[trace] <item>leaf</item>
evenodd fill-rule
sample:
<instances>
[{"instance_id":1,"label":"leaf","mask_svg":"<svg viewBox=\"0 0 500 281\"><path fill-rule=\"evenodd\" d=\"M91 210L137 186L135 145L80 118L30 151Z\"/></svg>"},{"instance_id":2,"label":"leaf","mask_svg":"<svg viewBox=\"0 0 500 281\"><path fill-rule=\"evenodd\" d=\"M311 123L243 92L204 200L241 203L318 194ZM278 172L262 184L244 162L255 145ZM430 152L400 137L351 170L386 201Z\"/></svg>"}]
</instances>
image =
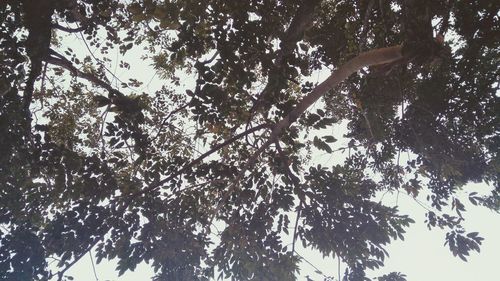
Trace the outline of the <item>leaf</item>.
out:
<instances>
[{"instance_id":1,"label":"leaf","mask_svg":"<svg viewBox=\"0 0 500 281\"><path fill-rule=\"evenodd\" d=\"M308 115L307 119L307 123L308 125L312 125L316 122L320 120L322 118L317 114L312 113Z\"/></svg>"},{"instance_id":2,"label":"leaf","mask_svg":"<svg viewBox=\"0 0 500 281\"><path fill-rule=\"evenodd\" d=\"M478 193L477 192L474 192L470 193L468 198L471 203L476 206L478 205L478 199L480 199L480 197L474 196Z\"/></svg>"},{"instance_id":3,"label":"leaf","mask_svg":"<svg viewBox=\"0 0 500 281\"><path fill-rule=\"evenodd\" d=\"M328 144L317 137L315 136L313 140L313 145L319 149L327 152L330 153L332 152L332 150L330 146Z\"/></svg>"},{"instance_id":4,"label":"leaf","mask_svg":"<svg viewBox=\"0 0 500 281\"><path fill-rule=\"evenodd\" d=\"M111 138L109 142L109 145L112 147L116 144L118 143L119 139L114 137L115 138Z\"/></svg>"},{"instance_id":5,"label":"leaf","mask_svg":"<svg viewBox=\"0 0 500 281\"><path fill-rule=\"evenodd\" d=\"M473 238L477 237L479 233L477 232L470 232L472 233L468 233L467 236L467 237L472 238Z\"/></svg>"},{"instance_id":6,"label":"leaf","mask_svg":"<svg viewBox=\"0 0 500 281\"><path fill-rule=\"evenodd\" d=\"M337 140L334 136L328 135L327 136L323 136L323 139L328 143L332 143L337 141Z\"/></svg>"}]
</instances>

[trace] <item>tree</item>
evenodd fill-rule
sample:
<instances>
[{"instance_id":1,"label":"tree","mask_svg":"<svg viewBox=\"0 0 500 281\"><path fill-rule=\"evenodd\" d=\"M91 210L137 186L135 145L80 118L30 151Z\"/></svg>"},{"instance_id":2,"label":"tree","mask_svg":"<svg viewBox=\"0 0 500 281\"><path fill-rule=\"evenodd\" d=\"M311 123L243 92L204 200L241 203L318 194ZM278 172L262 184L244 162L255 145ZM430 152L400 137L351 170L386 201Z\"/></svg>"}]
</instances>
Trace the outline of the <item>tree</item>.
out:
<instances>
[{"instance_id":1,"label":"tree","mask_svg":"<svg viewBox=\"0 0 500 281\"><path fill-rule=\"evenodd\" d=\"M295 0L279 1L185 1L5 0L0 5L1 28L0 101L0 205L0 270L5 280L64 280L66 271L92 249L100 260L118 258L120 274L145 261L155 268L158 280L205 280L218 275L242 280L294 280L300 258L294 249L297 242L339 259L349 265L343 280L367 280L365 270L382 266L386 253L384 246L402 236L412 219L374 200L376 194L399 190L415 197L424 192L433 209L426 218L429 227L447 228L446 242L453 254L465 259L471 250L479 251L482 238L476 232L466 233L462 226L464 205L457 193L469 182L486 182L493 187L490 195L467 190L470 202L499 212L499 127L498 64L499 6L492 1L372 1ZM112 81L118 79L106 65L113 57L109 50L117 47L122 55L139 46L145 49L144 59L151 61L166 86L154 93L141 93L140 85L148 81L131 80L116 87ZM344 163L324 167L309 159L318 151L346 155ZM76 36L89 48L98 49L100 54L79 54L61 43L66 36ZM347 124L346 147L331 148L339 138L326 134L325 128L339 128L341 122ZM194 88L179 92L180 73L197 76ZM330 77L320 84L313 83L312 72L333 70ZM404 274L392 273L379 280L404 280ZM58 259L57 270L48 268L48 259ZM310 105L323 99L314 113ZM120 68L129 69L129 62L121 61ZM409 154L404 164L400 153ZM292 236L292 246L283 240Z\"/></svg>"}]
</instances>

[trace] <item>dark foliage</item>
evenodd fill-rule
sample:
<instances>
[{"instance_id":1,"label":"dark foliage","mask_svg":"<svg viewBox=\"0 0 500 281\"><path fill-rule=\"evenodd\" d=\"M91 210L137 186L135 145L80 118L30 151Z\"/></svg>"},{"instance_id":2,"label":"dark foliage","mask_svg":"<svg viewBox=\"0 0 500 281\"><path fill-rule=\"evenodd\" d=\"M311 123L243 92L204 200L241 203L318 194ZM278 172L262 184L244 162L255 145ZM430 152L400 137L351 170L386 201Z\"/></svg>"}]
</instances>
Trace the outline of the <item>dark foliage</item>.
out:
<instances>
[{"instance_id":1,"label":"dark foliage","mask_svg":"<svg viewBox=\"0 0 500 281\"><path fill-rule=\"evenodd\" d=\"M400 239L413 219L375 200L376 195L390 191L405 192L414 197L424 193L433 209L426 215L429 227L447 228L446 243L453 254L465 260L470 251L478 251L482 238L475 232L467 233L461 225L465 206L457 192L472 182L486 182L493 188L490 195L466 189L471 203L500 211L499 39L500 33L499 5L494 1L399 1L268 0L228 1L8 0L0 2L0 280L66 280L66 271L92 249L99 260L117 258L120 274L145 261L154 266L157 280L206 280L220 276L240 280L295 280L301 259L295 250L296 242L342 260L349 266L342 280L369 280L364 271L382 266L387 253L384 247L394 239ZM364 51L402 45L404 60L363 69L324 95L324 101L292 123L270 146L264 146L274 125L289 114L302 98L316 87L313 71L338 68ZM104 62L114 59L111 49L118 49L123 56L132 49L145 48L144 59L153 64L165 86L155 93L139 93L143 81L132 79L118 88ZM88 47L98 50L104 61L75 52L59 40L73 33ZM325 167L308 160L318 151L347 158L343 163ZM342 121L349 131L342 137L349 146L336 145L340 136L325 135L326 128L339 128ZM193 89L177 90L186 72L197 76ZM390 273L377 280L406 280L403 273ZM50 259L58 259L57 268L47 266ZM128 71L130 62L120 61L120 67ZM411 155L400 162L400 153Z\"/></svg>"}]
</instances>

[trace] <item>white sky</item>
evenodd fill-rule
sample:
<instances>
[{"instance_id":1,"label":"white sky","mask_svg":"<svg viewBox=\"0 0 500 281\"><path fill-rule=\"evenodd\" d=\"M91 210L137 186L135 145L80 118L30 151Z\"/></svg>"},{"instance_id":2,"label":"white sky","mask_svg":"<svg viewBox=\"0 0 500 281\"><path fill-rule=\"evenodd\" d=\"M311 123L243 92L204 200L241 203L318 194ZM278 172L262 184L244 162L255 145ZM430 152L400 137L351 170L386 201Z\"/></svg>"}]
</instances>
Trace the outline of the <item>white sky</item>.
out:
<instances>
[{"instance_id":1,"label":"white sky","mask_svg":"<svg viewBox=\"0 0 500 281\"><path fill-rule=\"evenodd\" d=\"M466 198L460 201L466 204L467 211L464 215L466 219L464 226L468 232L478 231L484 239L480 253L473 252L466 263L453 255L444 244L446 232L435 228L429 231L424 223L426 210L408 196L401 194L387 194L384 198L384 204L391 206L398 205L402 214L407 214L417 222L408 229L404 241L397 240L387 247L390 257L385 261L386 266L376 272L369 273L369 277L376 277L394 271L398 271L406 274L409 281L418 281L422 280L431 281L445 280L464 281L478 280L483 281L499 281L500 271L500 215L485 208L471 206ZM146 84L151 80L151 84L146 88L141 90L151 93L160 88L162 84L167 82L153 78L154 70L143 60L139 59L142 51L139 47L128 52L125 58L116 55L117 61L124 60L130 62L131 68L128 72L115 73L125 83L130 76ZM147 264L142 264L133 272L127 272L119 278L115 270L116 262L112 261L104 261L95 265L98 281L112 280L123 281L148 280L154 275L152 270ZM325 274L337 278L337 261L329 258L323 259L320 253L298 248L302 256ZM96 280L88 254L83 259L67 271L67 275L73 276L75 281L83 281ZM89 53L81 41L73 37L65 39L62 51L68 46L73 49L80 59ZM306 263L302 263L299 280L306 280L305 276L309 275L313 280L322 280L322 276L315 273L316 269ZM488 189L486 185L470 184L463 190ZM317 75L317 82L321 82L327 74ZM110 51L109 57L114 58L114 51ZM110 65L108 69L115 69L114 65ZM341 265L341 273L346 269ZM193 80L185 79L188 83Z\"/></svg>"}]
</instances>

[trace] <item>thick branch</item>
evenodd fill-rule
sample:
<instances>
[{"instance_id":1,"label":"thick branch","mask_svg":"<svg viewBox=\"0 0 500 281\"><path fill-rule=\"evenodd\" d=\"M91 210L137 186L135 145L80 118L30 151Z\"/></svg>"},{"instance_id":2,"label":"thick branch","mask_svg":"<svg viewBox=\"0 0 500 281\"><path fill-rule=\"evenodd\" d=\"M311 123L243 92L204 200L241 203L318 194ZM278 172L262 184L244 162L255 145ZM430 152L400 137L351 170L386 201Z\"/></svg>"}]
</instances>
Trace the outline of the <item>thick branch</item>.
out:
<instances>
[{"instance_id":1,"label":"thick branch","mask_svg":"<svg viewBox=\"0 0 500 281\"><path fill-rule=\"evenodd\" d=\"M249 159L236 178L228 188L222 199L211 214L212 216L209 221L212 222L222 206L233 192L239 187L239 182L244 176L245 172L253 166L262 152L266 149L273 143L277 141L279 137L283 132L287 128L314 103L321 97L361 68L376 65L391 63L400 61L404 58L402 52L402 46L389 47L373 50L362 53L352 59L337 69L324 81L320 84L310 93L299 102L297 106L293 109L279 122L275 124L271 133L267 140ZM207 227L207 232L210 230Z\"/></svg>"},{"instance_id":2,"label":"thick branch","mask_svg":"<svg viewBox=\"0 0 500 281\"><path fill-rule=\"evenodd\" d=\"M361 68L376 65L391 63L403 59L402 48L401 46L393 46L395 47L390 47L373 50L362 53L352 59L337 69L323 82L317 86L314 90L301 100L297 106L282 120L276 124L269 138L268 142L272 142L301 115L314 103L321 97Z\"/></svg>"},{"instance_id":3,"label":"thick branch","mask_svg":"<svg viewBox=\"0 0 500 281\"><path fill-rule=\"evenodd\" d=\"M29 74L23 94L24 106L28 112L31 102L34 89L34 84L36 80L41 73L43 65L42 62L47 55L50 47L51 29L51 18L54 11L54 6L52 1L44 0L23 0L22 3L23 11L24 15L23 22L29 33L26 39L25 44L27 54L30 59L31 65Z\"/></svg>"},{"instance_id":4,"label":"thick branch","mask_svg":"<svg viewBox=\"0 0 500 281\"><path fill-rule=\"evenodd\" d=\"M252 156L249 160L249 163L253 164L261 153L282 134L283 131L287 128L314 103L325 94L346 79L352 74L365 67L395 62L403 59L402 48L401 46L393 46L395 47L390 47L372 50L360 54L349 61L337 69L324 81L320 84L310 93L299 102L297 106L293 109L278 123L274 127L268 139Z\"/></svg>"},{"instance_id":5,"label":"thick branch","mask_svg":"<svg viewBox=\"0 0 500 281\"><path fill-rule=\"evenodd\" d=\"M281 49L280 51L280 55L286 55L290 54L293 50L297 42L303 38L304 32L312 26L313 21L316 8L320 3L320 0L305 0L302 4L298 9L290 25L286 31L285 30L285 35L280 45ZM278 58L277 62L281 63Z\"/></svg>"}]
</instances>

